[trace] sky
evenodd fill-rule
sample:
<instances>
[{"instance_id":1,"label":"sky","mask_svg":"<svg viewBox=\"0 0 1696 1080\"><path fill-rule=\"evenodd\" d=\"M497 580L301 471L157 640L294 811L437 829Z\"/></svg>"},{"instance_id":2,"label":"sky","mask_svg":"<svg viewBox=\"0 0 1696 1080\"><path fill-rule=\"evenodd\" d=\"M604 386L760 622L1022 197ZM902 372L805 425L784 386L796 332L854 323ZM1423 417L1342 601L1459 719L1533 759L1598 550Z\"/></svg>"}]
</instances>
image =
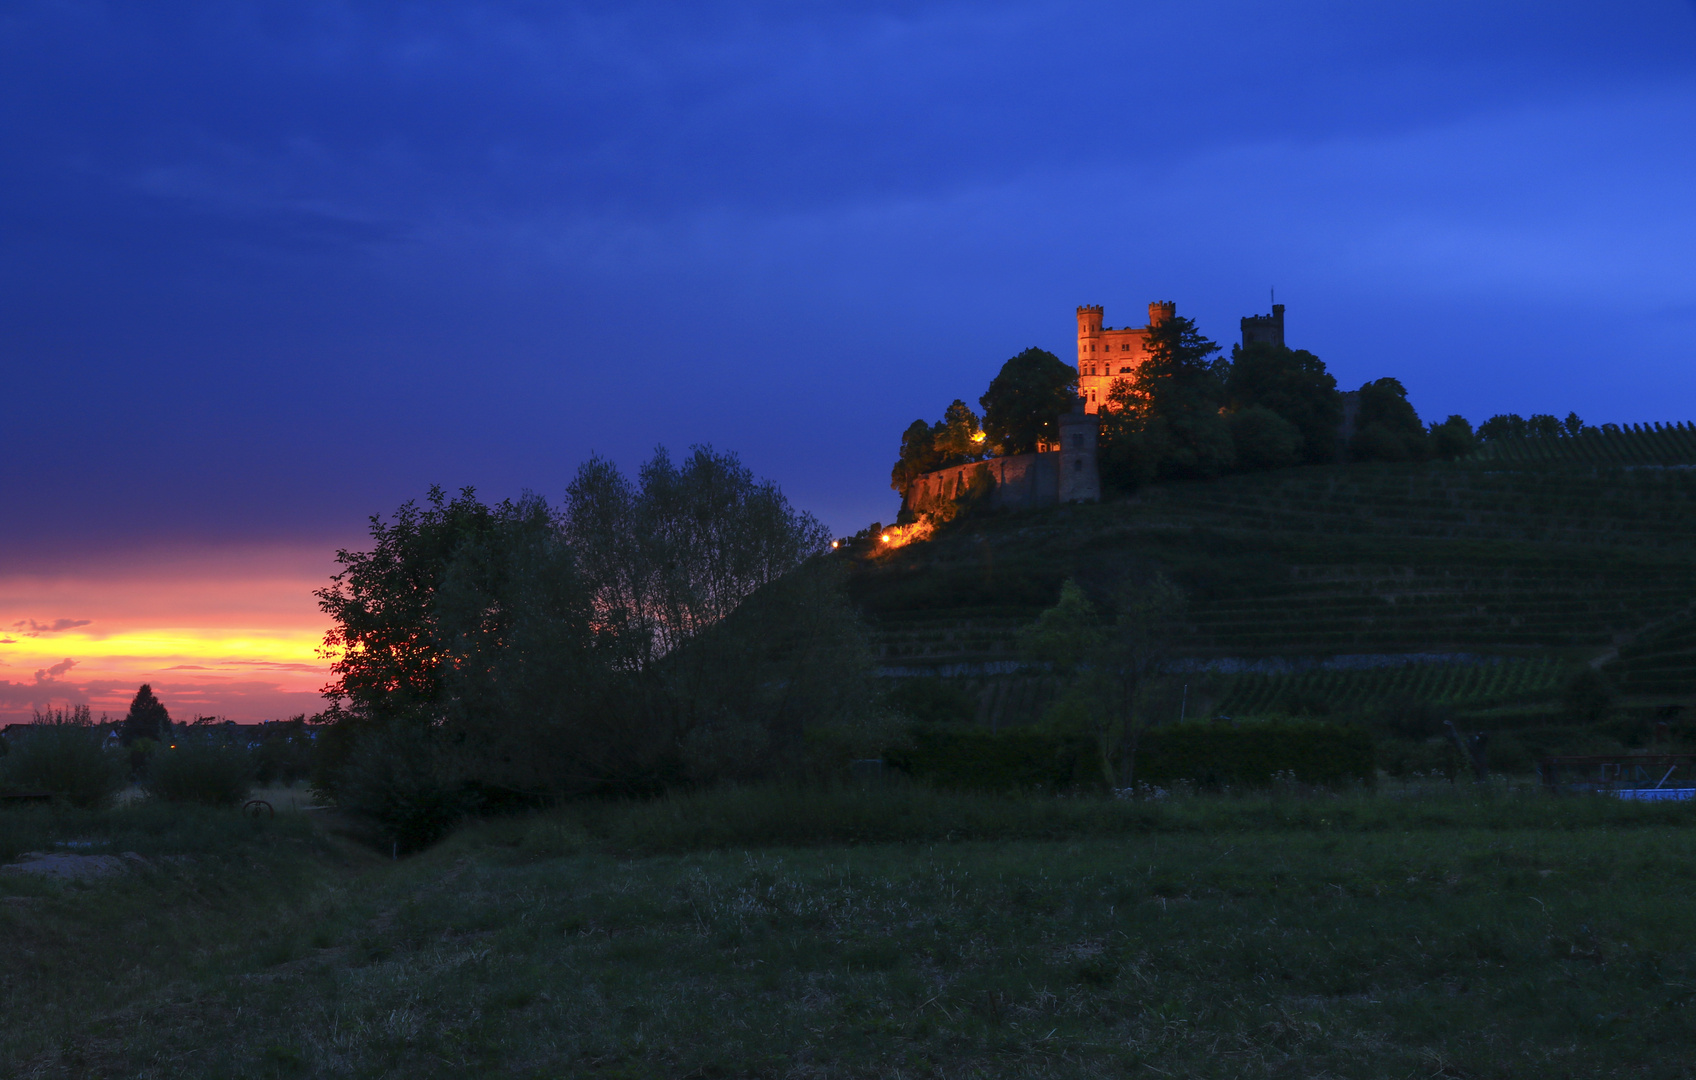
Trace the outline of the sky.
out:
<instances>
[{"instance_id":1,"label":"sky","mask_svg":"<svg viewBox=\"0 0 1696 1080\"><path fill-rule=\"evenodd\" d=\"M1286 303L1287 341L1321 356L1345 388L1396 375L1424 418L1577 410L1588 423L1696 419L1696 200L1696 7L1689 3L1030 2L544 3L120 3L2 0L0 26L0 721L74 703L118 714L145 680L174 713L258 720L319 709L324 622L313 597L368 523L435 485L558 498L579 462L596 452L632 469L658 446L729 449L841 534L895 514L888 474L904 426L980 395L1001 361L1033 344L1070 359L1078 304L1104 304L1109 325L1141 325L1150 300L1169 300L1227 346L1243 317Z\"/></svg>"}]
</instances>

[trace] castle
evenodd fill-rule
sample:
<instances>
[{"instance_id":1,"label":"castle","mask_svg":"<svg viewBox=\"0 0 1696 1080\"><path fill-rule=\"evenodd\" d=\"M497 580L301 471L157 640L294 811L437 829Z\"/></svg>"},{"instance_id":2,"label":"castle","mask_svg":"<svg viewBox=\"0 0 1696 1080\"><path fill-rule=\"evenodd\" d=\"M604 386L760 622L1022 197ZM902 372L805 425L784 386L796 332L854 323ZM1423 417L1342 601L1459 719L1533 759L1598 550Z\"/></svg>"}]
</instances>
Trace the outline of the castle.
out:
<instances>
[{"instance_id":1,"label":"castle","mask_svg":"<svg viewBox=\"0 0 1696 1080\"><path fill-rule=\"evenodd\" d=\"M1096 414L1108 400L1115 379L1130 377L1147 358L1147 338L1150 331L1175 315L1175 302L1161 301L1148 304L1148 324L1143 327L1103 327L1104 308L1100 305L1085 305L1077 308L1077 369L1079 376L1079 391L1087 413ZM1271 315L1248 316L1241 319L1242 342L1245 347L1255 343L1284 344L1284 305L1274 303Z\"/></svg>"},{"instance_id":2,"label":"castle","mask_svg":"<svg viewBox=\"0 0 1696 1080\"><path fill-rule=\"evenodd\" d=\"M1147 358L1148 331L1175 317L1175 303L1166 301L1148 304L1148 326L1133 328L1103 327L1103 306L1088 305L1077 307L1077 331L1079 399L1071 412L1058 418L1058 443L1041 443L1037 453L1002 457L936 470L916 478L905 493L905 507L917 514L968 501L1008 509L1100 500L1100 484L1097 457L1098 414L1108 399L1114 380L1130 377ZM1243 346L1260 343L1284 346L1284 305L1272 304L1272 313L1241 318Z\"/></svg>"}]
</instances>

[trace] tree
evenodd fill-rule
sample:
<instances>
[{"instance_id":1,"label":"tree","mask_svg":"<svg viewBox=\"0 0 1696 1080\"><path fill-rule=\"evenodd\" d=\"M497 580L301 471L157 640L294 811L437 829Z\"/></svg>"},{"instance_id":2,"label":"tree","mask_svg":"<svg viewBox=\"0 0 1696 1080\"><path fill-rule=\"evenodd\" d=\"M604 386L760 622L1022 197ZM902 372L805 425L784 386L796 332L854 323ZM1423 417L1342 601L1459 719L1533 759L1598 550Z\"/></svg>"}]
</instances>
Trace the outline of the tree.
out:
<instances>
[{"instance_id":1,"label":"tree","mask_svg":"<svg viewBox=\"0 0 1696 1080\"><path fill-rule=\"evenodd\" d=\"M1475 435L1480 443L1508 439L1535 438L1565 438L1597 433L1599 429L1585 425L1576 412L1570 412L1563 421L1550 414L1534 414L1528 418L1513 414L1497 414L1480 424Z\"/></svg>"},{"instance_id":2,"label":"tree","mask_svg":"<svg viewBox=\"0 0 1696 1080\"><path fill-rule=\"evenodd\" d=\"M1192 319L1176 315L1150 327L1145 344L1146 358L1130 379L1115 380L1102 426L1101 460L1105 477L1117 486L1129 488L1156 478L1190 478L1219 476L1234 464L1235 455L1227 425L1219 413L1225 403L1227 362L1209 359L1220 347L1202 335Z\"/></svg>"},{"instance_id":3,"label":"tree","mask_svg":"<svg viewBox=\"0 0 1696 1080\"><path fill-rule=\"evenodd\" d=\"M425 844L459 816L481 806L600 792L653 792L676 780L745 775L793 758L804 728L860 707L869 661L833 563L815 558L828 549L829 532L729 455L698 446L679 464L661 448L632 480L603 458L583 463L558 514L537 496L485 507L468 490L451 502L435 488L425 509L408 502L389 522L372 519L373 550L338 554L344 568L318 596L334 623L325 645L334 658L329 725L320 729L322 772L314 778L342 803L376 815L402 844Z\"/></svg>"},{"instance_id":4,"label":"tree","mask_svg":"<svg viewBox=\"0 0 1696 1080\"><path fill-rule=\"evenodd\" d=\"M912 522L917 516L906 499L914 481L926 473L951 466L982 460L987 452L986 437L981 429L977 415L961 400L956 399L947 409L942 420L928 425L922 420L915 420L903 434L900 455L891 473L891 487L902 494L903 502L897 521L903 525Z\"/></svg>"},{"instance_id":5,"label":"tree","mask_svg":"<svg viewBox=\"0 0 1696 1080\"><path fill-rule=\"evenodd\" d=\"M123 745L128 746L140 738L162 743L168 734L171 721L167 709L155 696L149 684L143 684L138 690L120 727L120 738Z\"/></svg>"},{"instance_id":6,"label":"tree","mask_svg":"<svg viewBox=\"0 0 1696 1080\"><path fill-rule=\"evenodd\" d=\"M980 400L983 410L983 429L1000 454L1010 455L1036 452L1039 442L1055 442L1058 436L1057 419L1061 414L1070 410L1077 399L1077 371L1050 352L1033 346L1006 361Z\"/></svg>"},{"instance_id":7,"label":"tree","mask_svg":"<svg viewBox=\"0 0 1696 1080\"><path fill-rule=\"evenodd\" d=\"M898 459L891 471L891 488L905 496L907 491L918 477L939 467L935 431L932 425L921 419L915 419L902 435Z\"/></svg>"},{"instance_id":8,"label":"tree","mask_svg":"<svg viewBox=\"0 0 1696 1080\"><path fill-rule=\"evenodd\" d=\"M1227 419L1237 467L1246 470L1283 468L1300 463L1304 446L1303 436L1297 426L1276 412L1262 405L1252 405L1230 414Z\"/></svg>"},{"instance_id":9,"label":"tree","mask_svg":"<svg viewBox=\"0 0 1696 1080\"><path fill-rule=\"evenodd\" d=\"M962 400L955 399L945 412L943 419L934 430L934 446L939 468L981 460L985 454L986 436L982 433L979 418Z\"/></svg>"},{"instance_id":10,"label":"tree","mask_svg":"<svg viewBox=\"0 0 1696 1080\"><path fill-rule=\"evenodd\" d=\"M1171 651L1177 626L1187 604L1183 591L1164 574L1157 572L1145 582L1128 582L1118 591L1115 620L1102 650L1102 667L1109 677L1120 716L1120 736L1111 758L1116 765L1120 786L1131 786L1135 780L1135 760L1142 732L1150 726L1148 694Z\"/></svg>"},{"instance_id":11,"label":"tree","mask_svg":"<svg viewBox=\"0 0 1696 1080\"><path fill-rule=\"evenodd\" d=\"M1471 454L1477 446L1477 440L1470 424L1462 415L1454 414L1441 423L1433 422L1430 426L1428 434L1432 455L1441 460L1455 460Z\"/></svg>"},{"instance_id":12,"label":"tree","mask_svg":"<svg viewBox=\"0 0 1696 1080\"><path fill-rule=\"evenodd\" d=\"M1562 690L1561 701L1563 713L1570 719L1578 723L1595 724L1606 718L1615 703L1617 690L1602 672L1586 665L1569 678Z\"/></svg>"},{"instance_id":13,"label":"tree","mask_svg":"<svg viewBox=\"0 0 1696 1080\"><path fill-rule=\"evenodd\" d=\"M634 485L611 463L597 457L583 464L568 490L561 520L562 531L593 594L600 637L615 644L622 666L638 670L728 615L751 594L829 548L830 532L810 514L795 510L774 483L756 480L734 455L696 446L678 467L662 447L641 469Z\"/></svg>"},{"instance_id":14,"label":"tree","mask_svg":"<svg viewBox=\"0 0 1696 1080\"><path fill-rule=\"evenodd\" d=\"M1358 408L1355 433L1349 446L1355 460L1396 462L1424 460L1428 450L1426 430L1407 397L1406 389L1396 378L1385 377L1363 385L1358 392Z\"/></svg>"},{"instance_id":15,"label":"tree","mask_svg":"<svg viewBox=\"0 0 1696 1080\"><path fill-rule=\"evenodd\" d=\"M323 690L332 703L327 715L332 721L383 722L394 720L432 722L440 719L442 665L445 658L437 625L436 599L449 566L461 548L495 532L502 517L523 513L509 503L493 508L483 505L468 486L450 501L440 486L431 487L424 508L410 501L400 506L389 523L374 515L368 527L374 546L366 552L338 550L336 558L342 568L328 586L315 592L321 610L332 619L322 650L332 658L332 681Z\"/></svg>"},{"instance_id":16,"label":"tree","mask_svg":"<svg viewBox=\"0 0 1696 1080\"><path fill-rule=\"evenodd\" d=\"M1046 610L1021 636L1022 650L1027 659L1042 664L1069 685L1061 704L1077 723L1079 716L1100 749L1103 765L1116 770L1123 786L1133 782L1135 757L1142 730L1148 726L1148 692L1170 650L1174 626L1184 607L1183 593L1166 576L1157 573L1144 582L1126 582L1114 596L1116 611L1112 622L1105 622L1074 579L1064 583L1056 605Z\"/></svg>"},{"instance_id":17,"label":"tree","mask_svg":"<svg viewBox=\"0 0 1696 1080\"><path fill-rule=\"evenodd\" d=\"M1246 347L1234 346L1227 382L1228 406L1234 412L1261 405L1294 425L1301 437L1300 459L1314 464L1332 461L1342 413L1342 398L1323 362L1312 353L1264 342L1255 342Z\"/></svg>"}]
</instances>

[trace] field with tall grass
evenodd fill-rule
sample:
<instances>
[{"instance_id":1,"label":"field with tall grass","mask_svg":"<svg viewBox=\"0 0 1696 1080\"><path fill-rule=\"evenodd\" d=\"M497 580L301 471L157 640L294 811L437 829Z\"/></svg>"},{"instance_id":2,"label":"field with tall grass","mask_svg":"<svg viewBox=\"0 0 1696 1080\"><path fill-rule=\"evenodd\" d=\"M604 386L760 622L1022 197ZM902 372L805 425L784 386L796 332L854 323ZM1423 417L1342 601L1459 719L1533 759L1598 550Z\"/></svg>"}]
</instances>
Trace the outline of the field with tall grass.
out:
<instances>
[{"instance_id":1,"label":"field with tall grass","mask_svg":"<svg viewBox=\"0 0 1696 1080\"><path fill-rule=\"evenodd\" d=\"M0 811L4 850L136 850L147 868L77 885L0 872L1 1074L8 1076L949 1076L1686 1076L1696 1052L1692 882L1696 877L1696 810L1494 786L1385 783L1375 792L1040 799L946 794L913 787L726 789L647 802L598 804L482 821L412 859L384 859L302 812L256 822L215 808L145 804L102 811Z\"/></svg>"}]
</instances>

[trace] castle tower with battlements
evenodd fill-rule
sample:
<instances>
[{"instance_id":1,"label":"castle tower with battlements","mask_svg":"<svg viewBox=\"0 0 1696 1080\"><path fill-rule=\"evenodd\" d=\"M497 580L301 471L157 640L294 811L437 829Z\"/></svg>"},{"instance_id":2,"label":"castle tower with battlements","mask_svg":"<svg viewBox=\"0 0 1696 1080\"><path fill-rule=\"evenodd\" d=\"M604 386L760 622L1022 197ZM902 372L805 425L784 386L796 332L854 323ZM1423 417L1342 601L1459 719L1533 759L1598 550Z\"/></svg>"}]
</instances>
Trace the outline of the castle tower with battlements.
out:
<instances>
[{"instance_id":1,"label":"castle tower with battlements","mask_svg":"<svg viewBox=\"0 0 1696 1080\"><path fill-rule=\"evenodd\" d=\"M1285 343L1284 336L1284 316L1285 306L1281 304L1272 304L1272 315L1258 315L1242 317L1241 322L1242 344L1245 349L1252 344L1263 343L1283 347Z\"/></svg>"},{"instance_id":2,"label":"castle tower with battlements","mask_svg":"<svg viewBox=\"0 0 1696 1080\"><path fill-rule=\"evenodd\" d=\"M1146 341L1149 328L1157 326L1175 315L1175 303L1167 301L1148 304L1148 326L1115 328L1103 326L1104 308L1099 305L1080 306L1077 310L1078 339L1077 365L1080 393L1087 413L1098 413L1108 400L1113 382L1117 379L1130 377L1147 357Z\"/></svg>"}]
</instances>

